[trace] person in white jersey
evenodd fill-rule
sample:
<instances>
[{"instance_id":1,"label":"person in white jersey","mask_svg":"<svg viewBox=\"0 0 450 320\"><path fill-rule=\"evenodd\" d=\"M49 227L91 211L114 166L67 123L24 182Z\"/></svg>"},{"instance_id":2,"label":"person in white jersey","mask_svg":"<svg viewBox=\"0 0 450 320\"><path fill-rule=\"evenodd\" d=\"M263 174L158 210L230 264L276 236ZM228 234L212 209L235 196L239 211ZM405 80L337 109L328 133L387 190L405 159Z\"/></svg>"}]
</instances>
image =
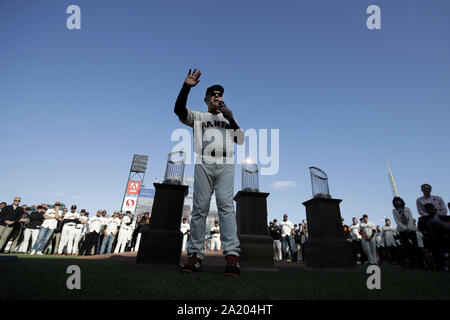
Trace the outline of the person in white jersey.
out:
<instances>
[{"instance_id":1,"label":"person in white jersey","mask_svg":"<svg viewBox=\"0 0 450 320\"><path fill-rule=\"evenodd\" d=\"M194 132L194 150L198 155L194 171L194 182L193 209L190 228L191 235L187 244L188 261L181 271L187 273L200 271L203 254L202 248L205 240L206 220L209 211L211 196L215 192L221 231L220 239L223 245L223 252L226 258L225 276L238 276L240 272L239 262L240 244L237 235L237 227L233 201L234 193L234 142L243 144L243 133L236 122L230 109L227 108L223 101L224 88L220 85L213 85L206 90L204 101L208 107L208 112L194 111L185 107L190 90L200 82L201 71L194 68L193 72L189 71L175 104L174 112L182 123L193 128Z\"/></svg>"},{"instance_id":2,"label":"person in white jersey","mask_svg":"<svg viewBox=\"0 0 450 320\"><path fill-rule=\"evenodd\" d=\"M77 256L79 252L79 248L80 240L83 238L88 220L87 214L85 209L81 209L79 216L78 222L76 224L74 232L74 237L72 249L72 255Z\"/></svg>"},{"instance_id":3,"label":"person in white jersey","mask_svg":"<svg viewBox=\"0 0 450 320\"><path fill-rule=\"evenodd\" d=\"M130 239L130 233L132 221L131 214L128 210L127 214L123 216L120 227L118 237L117 243L115 248L114 253L123 253L125 250L127 244Z\"/></svg>"},{"instance_id":4,"label":"person in white jersey","mask_svg":"<svg viewBox=\"0 0 450 320\"><path fill-rule=\"evenodd\" d=\"M376 228L373 222L369 221L367 214L363 214L363 221L360 225L360 232L363 238L361 241L363 249L366 254L368 259L368 263L371 265L377 265L376 250L376 238L375 240L376 232Z\"/></svg>"},{"instance_id":5,"label":"person in white jersey","mask_svg":"<svg viewBox=\"0 0 450 320\"><path fill-rule=\"evenodd\" d=\"M65 246L67 246L66 252L68 256L72 254L75 232L75 228L79 218L79 214L76 210L77 206L72 204L71 211L64 215L64 223L61 234L61 241L60 239L57 255L61 255Z\"/></svg>"},{"instance_id":6,"label":"person in white jersey","mask_svg":"<svg viewBox=\"0 0 450 320\"><path fill-rule=\"evenodd\" d=\"M187 222L187 218L185 217L183 217L182 223L180 227L180 231L181 231L183 235L182 250L182 251L186 251L186 246L187 240L189 233L190 229L190 225Z\"/></svg>"},{"instance_id":7,"label":"person in white jersey","mask_svg":"<svg viewBox=\"0 0 450 320\"><path fill-rule=\"evenodd\" d=\"M219 223L218 220L215 220L215 226L210 229L212 230L210 230L212 238L211 239L211 251L213 252L215 251L220 252L221 248L220 233Z\"/></svg>"},{"instance_id":8,"label":"person in white jersey","mask_svg":"<svg viewBox=\"0 0 450 320\"><path fill-rule=\"evenodd\" d=\"M31 254L43 255L43 250L51 237L55 228L56 228L59 219L63 212L60 210L61 204L59 201L55 202L55 203L53 208L47 210L43 216L44 220L40 227L38 237L34 246L32 250Z\"/></svg>"}]
</instances>

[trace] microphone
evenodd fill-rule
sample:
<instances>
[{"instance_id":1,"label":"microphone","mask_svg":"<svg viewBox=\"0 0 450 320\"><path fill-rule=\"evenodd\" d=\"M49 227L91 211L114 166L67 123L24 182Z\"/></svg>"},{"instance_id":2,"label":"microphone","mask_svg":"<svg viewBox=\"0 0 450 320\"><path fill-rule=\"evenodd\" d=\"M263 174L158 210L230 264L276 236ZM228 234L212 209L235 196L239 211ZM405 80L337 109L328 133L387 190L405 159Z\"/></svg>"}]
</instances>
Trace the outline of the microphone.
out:
<instances>
[{"instance_id":1,"label":"microphone","mask_svg":"<svg viewBox=\"0 0 450 320\"><path fill-rule=\"evenodd\" d=\"M220 101L218 105L219 111L223 113L223 111L226 106L224 102L222 101Z\"/></svg>"}]
</instances>

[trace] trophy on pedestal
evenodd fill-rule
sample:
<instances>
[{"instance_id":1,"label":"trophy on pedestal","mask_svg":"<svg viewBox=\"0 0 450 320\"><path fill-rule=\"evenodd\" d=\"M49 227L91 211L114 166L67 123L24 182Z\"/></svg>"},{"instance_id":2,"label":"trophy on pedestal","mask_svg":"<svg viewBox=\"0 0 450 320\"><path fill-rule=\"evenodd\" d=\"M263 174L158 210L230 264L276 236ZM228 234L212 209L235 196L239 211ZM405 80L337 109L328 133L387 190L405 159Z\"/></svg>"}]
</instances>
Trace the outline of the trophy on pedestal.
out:
<instances>
[{"instance_id":1,"label":"trophy on pedestal","mask_svg":"<svg viewBox=\"0 0 450 320\"><path fill-rule=\"evenodd\" d=\"M241 185L242 191L257 192L259 192L258 166L258 165L254 163L249 159L248 159L242 163L242 183Z\"/></svg>"},{"instance_id":2,"label":"trophy on pedestal","mask_svg":"<svg viewBox=\"0 0 450 320\"><path fill-rule=\"evenodd\" d=\"M259 192L258 171L258 165L247 159L242 165L242 190L237 193L234 198L236 205L237 231L241 250L240 259L242 269L268 269L273 268L274 264L273 257L273 238L269 235L267 219L267 198L270 194Z\"/></svg>"},{"instance_id":3,"label":"trophy on pedestal","mask_svg":"<svg viewBox=\"0 0 450 320\"><path fill-rule=\"evenodd\" d=\"M155 194L149 228L142 233L141 240L137 257L136 262L160 265L168 265L179 266L180 262L183 235L180 231L181 218L183 211L184 199L188 193L188 186L182 184L184 172L185 158L185 153L182 151L177 151L169 154L163 183L154 183L155 189Z\"/></svg>"},{"instance_id":4,"label":"trophy on pedestal","mask_svg":"<svg viewBox=\"0 0 450 320\"><path fill-rule=\"evenodd\" d=\"M328 177L324 171L315 167L310 167L311 179L313 198L303 203L306 208L308 235L308 239L305 244L306 267L322 269L349 269L354 268L355 264L353 256L351 243L346 240L342 225L339 204L342 200L338 199L333 199L330 194L328 184Z\"/></svg>"},{"instance_id":5,"label":"trophy on pedestal","mask_svg":"<svg viewBox=\"0 0 450 320\"><path fill-rule=\"evenodd\" d=\"M166 167L165 176L163 183L177 185L181 185L183 181L185 164L186 154L182 151L177 151L169 153Z\"/></svg>"}]
</instances>

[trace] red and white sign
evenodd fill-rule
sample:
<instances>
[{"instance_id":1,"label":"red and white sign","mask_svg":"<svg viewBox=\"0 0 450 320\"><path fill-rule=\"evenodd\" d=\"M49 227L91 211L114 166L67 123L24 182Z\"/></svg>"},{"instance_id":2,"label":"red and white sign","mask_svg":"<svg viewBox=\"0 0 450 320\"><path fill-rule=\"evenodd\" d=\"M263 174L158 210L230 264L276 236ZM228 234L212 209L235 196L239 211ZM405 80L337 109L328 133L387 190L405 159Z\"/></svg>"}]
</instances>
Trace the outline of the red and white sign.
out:
<instances>
[{"instance_id":1,"label":"red and white sign","mask_svg":"<svg viewBox=\"0 0 450 320\"><path fill-rule=\"evenodd\" d=\"M128 184L126 194L131 194L138 195L141 186L141 182L135 181L129 181Z\"/></svg>"},{"instance_id":2,"label":"red and white sign","mask_svg":"<svg viewBox=\"0 0 450 320\"><path fill-rule=\"evenodd\" d=\"M129 211L134 212L136 207L138 198L136 197L130 196L126 196L124 200L123 207L122 206L122 211Z\"/></svg>"}]
</instances>

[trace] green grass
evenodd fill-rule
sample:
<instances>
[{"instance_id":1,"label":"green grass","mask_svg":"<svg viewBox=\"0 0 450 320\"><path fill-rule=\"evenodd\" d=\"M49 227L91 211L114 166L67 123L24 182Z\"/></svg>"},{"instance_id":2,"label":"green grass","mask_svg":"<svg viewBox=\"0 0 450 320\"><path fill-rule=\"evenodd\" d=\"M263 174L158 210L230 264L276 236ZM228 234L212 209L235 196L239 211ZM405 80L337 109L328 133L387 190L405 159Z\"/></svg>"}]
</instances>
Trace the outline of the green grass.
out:
<instances>
[{"instance_id":1,"label":"green grass","mask_svg":"<svg viewBox=\"0 0 450 320\"><path fill-rule=\"evenodd\" d=\"M36 256L18 255L18 261L0 261L0 299L170 299L184 300L223 299L250 300L248 299L289 300L316 299L383 299L387 300L410 299L429 299L434 300L449 299L450 273L412 270L386 266L381 269L381 290L368 290L366 286L368 275L363 267L358 266L355 272L329 272L311 271L300 268L279 268L280 272L243 272L240 278L227 278L223 276L223 268L213 267L205 267L202 272L194 274L182 274L178 268L151 267L146 265L138 265L126 261L108 260L91 260L54 256ZM81 290L68 290L65 282L69 276L66 272L68 265L78 265L81 269Z\"/></svg>"}]
</instances>

